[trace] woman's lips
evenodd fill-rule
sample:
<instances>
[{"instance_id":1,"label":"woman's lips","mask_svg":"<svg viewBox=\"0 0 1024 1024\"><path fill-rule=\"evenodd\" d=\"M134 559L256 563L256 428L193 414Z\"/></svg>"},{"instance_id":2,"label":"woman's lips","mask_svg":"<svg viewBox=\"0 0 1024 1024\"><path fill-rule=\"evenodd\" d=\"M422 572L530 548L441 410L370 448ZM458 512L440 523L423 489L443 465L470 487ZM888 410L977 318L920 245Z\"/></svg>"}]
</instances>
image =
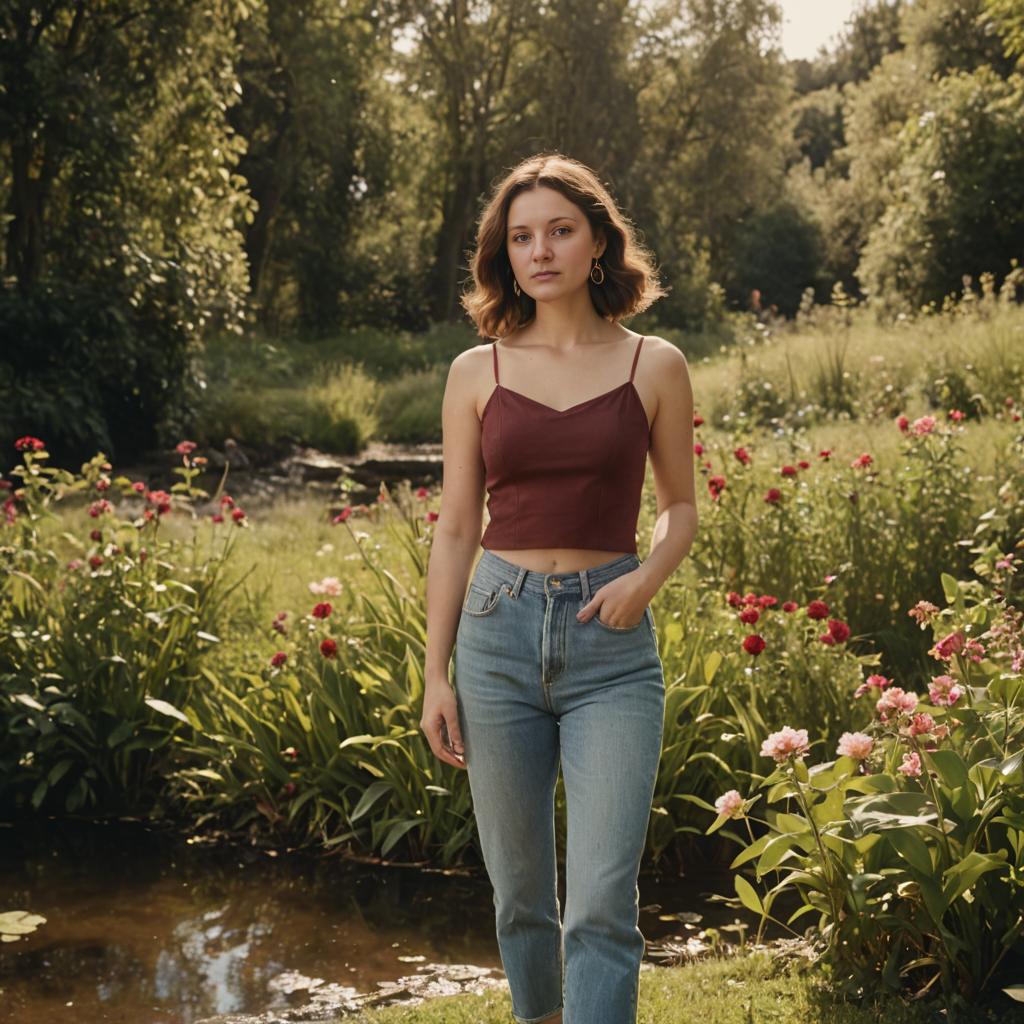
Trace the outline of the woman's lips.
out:
<instances>
[{"instance_id":1,"label":"woman's lips","mask_svg":"<svg viewBox=\"0 0 1024 1024\"><path fill-rule=\"evenodd\" d=\"M558 275L558 272L544 272L534 275L533 279L538 280L545 280L553 277Z\"/></svg>"}]
</instances>

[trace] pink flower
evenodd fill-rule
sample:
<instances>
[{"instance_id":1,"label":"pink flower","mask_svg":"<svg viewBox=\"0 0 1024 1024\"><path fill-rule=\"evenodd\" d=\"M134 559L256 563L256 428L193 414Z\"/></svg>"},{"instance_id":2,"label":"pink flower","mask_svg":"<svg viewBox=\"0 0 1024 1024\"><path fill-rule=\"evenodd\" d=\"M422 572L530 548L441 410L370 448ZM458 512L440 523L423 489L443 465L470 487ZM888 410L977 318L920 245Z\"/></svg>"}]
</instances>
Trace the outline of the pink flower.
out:
<instances>
[{"instance_id":1,"label":"pink flower","mask_svg":"<svg viewBox=\"0 0 1024 1024\"><path fill-rule=\"evenodd\" d=\"M781 730L771 734L763 741L760 754L774 758L779 763L786 761L790 757L802 758L809 750L808 735L806 729L795 730L788 726L784 726Z\"/></svg>"},{"instance_id":2,"label":"pink flower","mask_svg":"<svg viewBox=\"0 0 1024 1024\"><path fill-rule=\"evenodd\" d=\"M921 762L919 754L915 751L903 754L903 762L896 770L908 777L917 777L921 775Z\"/></svg>"},{"instance_id":3,"label":"pink flower","mask_svg":"<svg viewBox=\"0 0 1024 1024\"><path fill-rule=\"evenodd\" d=\"M326 594L332 596L339 596L342 592L342 585L339 579L333 576L329 576L317 581L309 582L308 589L315 594Z\"/></svg>"},{"instance_id":4,"label":"pink flower","mask_svg":"<svg viewBox=\"0 0 1024 1024\"><path fill-rule=\"evenodd\" d=\"M873 746L873 737L861 732L844 732L840 738L836 752L841 756L845 756L860 760L867 758L871 753Z\"/></svg>"},{"instance_id":5,"label":"pink flower","mask_svg":"<svg viewBox=\"0 0 1024 1024\"><path fill-rule=\"evenodd\" d=\"M890 715L910 714L914 712L918 703L918 695L913 692L906 692L901 688L893 686L885 692L881 698L876 702L876 708L883 722L887 722Z\"/></svg>"},{"instance_id":6,"label":"pink flower","mask_svg":"<svg viewBox=\"0 0 1024 1024\"><path fill-rule=\"evenodd\" d=\"M744 800L741 794L737 790L733 789L728 791L716 799L715 804L715 808L719 815L726 815L731 818L739 818L743 816L743 808Z\"/></svg>"},{"instance_id":7,"label":"pink flower","mask_svg":"<svg viewBox=\"0 0 1024 1024\"><path fill-rule=\"evenodd\" d=\"M334 525L345 521L352 513L352 509L350 506L346 506L331 520Z\"/></svg>"},{"instance_id":8,"label":"pink flower","mask_svg":"<svg viewBox=\"0 0 1024 1024\"><path fill-rule=\"evenodd\" d=\"M157 507L157 514L162 515L171 510L171 505L172 497L168 492L161 490L150 490L145 496L147 501Z\"/></svg>"},{"instance_id":9,"label":"pink flower","mask_svg":"<svg viewBox=\"0 0 1024 1024\"><path fill-rule=\"evenodd\" d=\"M188 440L183 440L176 445L175 450L178 454L189 455L197 446L195 442Z\"/></svg>"},{"instance_id":10,"label":"pink flower","mask_svg":"<svg viewBox=\"0 0 1024 1024\"><path fill-rule=\"evenodd\" d=\"M931 733L935 727L935 722L932 716L925 712L914 714L908 729L908 734L912 736L922 735Z\"/></svg>"},{"instance_id":11,"label":"pink flower","mask_svg":"<svg viewBox=\"0 0 1024 1024\"><path fill-rule=\"evenodd\" d=\"M887 686L891 685L891 681L882 675L876 674L872 674L856 690L854 695L855 699L869 693L873 689L878 689L880 694Z\"/></svg>"},{"instance_id":12,"label":"pink flower","mask_svg":"<svg viewBox=\"0 0 1024 1024\"><path fill-rule=\"evenodd\" d=\"M912 617L921 625L926 624L940 612L940 609L932 603L926 600L920 600L908 612L908 616Z\"/></svg>"},{"instance_id":13,"label":"pink flower","mask_svg":"<svg viewBox=\"0 0 1024 1024\"><path fill-rule=\"evenodd\" d=\"M921 436L933 433L935 430L937 421L931 415L925 415L915 420L911 425L911 431L917 436Z\"/></svg>"},{"instance_id":14,"label":"pink flower","mask_svg":"<svg viewBox=\"0 0 1024 1024\"><path fill-rule=\"evenodd\" d=\"M862 468L872 464L873 460L872 456L868 453L864 453L851 462L851 468Z\"/></svg>"},{"instance_id":15,"label":"pink flower","mask_svg":"<svg viewBox=\"0 0 1024 1024\"><path fill-rule=\"evenodd\" d=\"M43 450L45 446L43 441L33 436L26 435L16 440L15 445L16 450L23 451L36 451Z\"/></svg>"},{"instance_id":16,"label":"pink flower","mask_svg":"<svg viewBox=\"0 0 1024 1024\"><path fill-rule=\"evenodd\" d=\"M929 684L929 698L932 704L938 706L953 706L964 693L964 689L949 675L940 675L933 678Z\"/></svg>"},{"instance_id":17,"label":"pink flower","mask_svg":"<svg viewBox=\"0 0 1024 1024\"><path fill-rule=\"evenodd\" d=\"M928 652L938 660L948 661L956 654L963 650L966 640L966 634L961 630L956 630L940 640Z\"/></svg>"},{"instance_id":18,"label":"pink flower","mask_svg":"<svg viewBox=\"0 0 1024 1024\"><path fill-rule=\"evenodd\" d=\"M96 518L105 513L112 511L112 504L106 499L99 499L90 504L88 511L90 517Z\"/></svg>"},{"instance_id":19,"label":"pink flower","mask_svg":"<svg viewBox=\"0 0 1024 1024\"><path fill-rule=\"evenodd\" d=\"M791 613L797 610L799 606L797 603L791 600L786 600L782 605L782 610L788 613Z\"/></svg>"}]
</instances>

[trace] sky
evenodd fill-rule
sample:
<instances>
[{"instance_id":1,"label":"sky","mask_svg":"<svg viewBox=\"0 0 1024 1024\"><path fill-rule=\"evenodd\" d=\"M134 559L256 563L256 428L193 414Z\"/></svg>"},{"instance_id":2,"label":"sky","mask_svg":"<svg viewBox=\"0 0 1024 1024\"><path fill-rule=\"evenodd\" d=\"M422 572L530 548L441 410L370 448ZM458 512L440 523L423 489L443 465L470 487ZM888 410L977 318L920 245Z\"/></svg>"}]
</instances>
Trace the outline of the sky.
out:
<instances>
[{"instance_id":1,"label":"sky","mask_svg":"<svg viewBox=\"0 0 1024 1024\"><path fill-rule=\"evenodd\" d=\"M788 59L812 58L820 45L827 45L831 49L834 44L833 36L840 31L855 7L855 0L779 0L783 11L782 41L783 51Z\"/></svg>"}]
</instances>

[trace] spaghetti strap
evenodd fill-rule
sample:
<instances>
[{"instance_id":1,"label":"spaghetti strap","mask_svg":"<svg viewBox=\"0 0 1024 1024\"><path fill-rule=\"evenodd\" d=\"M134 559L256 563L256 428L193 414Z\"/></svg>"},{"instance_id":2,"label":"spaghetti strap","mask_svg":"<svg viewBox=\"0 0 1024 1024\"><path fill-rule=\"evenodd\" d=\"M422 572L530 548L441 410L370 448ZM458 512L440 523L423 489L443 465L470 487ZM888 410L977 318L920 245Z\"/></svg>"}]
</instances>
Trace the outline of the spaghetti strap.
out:
<instances>
[{"instance_id":1,"label":"spaghetti strap","mask_svg":"<svg viewBox=\"0 0 1024 1024\"><path fill-rule=\"evenodd\" d=\"M637 343L633 360L629 381L632 382L634 375L640 352L640 349L645 336L641 336Z\"/></svg>"},{"instance_id":2,"label":"spaghetti strap","mask_svg":"<svg viewBox=\"0 0 1024 1024\"><path fill-rule=\"evenodd\" d=\"M499 383L498 370L497 347L497 338L492 344L492 349L494 369L495 384Z\"/></svg>"}]
</instances>

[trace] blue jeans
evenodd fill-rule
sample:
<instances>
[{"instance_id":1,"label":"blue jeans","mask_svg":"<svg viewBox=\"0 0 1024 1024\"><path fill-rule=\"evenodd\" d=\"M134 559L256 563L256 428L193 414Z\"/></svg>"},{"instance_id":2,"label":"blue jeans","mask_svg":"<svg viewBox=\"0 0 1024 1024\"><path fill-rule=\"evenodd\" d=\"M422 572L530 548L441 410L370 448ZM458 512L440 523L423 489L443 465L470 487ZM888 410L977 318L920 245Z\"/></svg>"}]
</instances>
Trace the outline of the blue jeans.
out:
<instances>
[{"instance_id":1,"label":"blue jeans","mask_svg":"<svg viewBox=\"0 0 1024 1024\"><path fill-rule=\"evenodd\" d=\"M493 888L498 946L511 993L513 1018L520 1024L536 1024L564 1011L563 1024L636 1024L639 971L646 941L638 926L639 908L637 877L646 837L662 741L665 697L663 671L650 607L635 626L611 627L594 616L582 623L574 616L599 587L642 564L637 554L624 555L585 571L555 573L532 572L485 550L470 581L458 627L455 654L455 690L468 777L485 866ZM563 928L559 918L553 796L561 762L567 806L566 903Z\"/></svg>"}]
</instances>

